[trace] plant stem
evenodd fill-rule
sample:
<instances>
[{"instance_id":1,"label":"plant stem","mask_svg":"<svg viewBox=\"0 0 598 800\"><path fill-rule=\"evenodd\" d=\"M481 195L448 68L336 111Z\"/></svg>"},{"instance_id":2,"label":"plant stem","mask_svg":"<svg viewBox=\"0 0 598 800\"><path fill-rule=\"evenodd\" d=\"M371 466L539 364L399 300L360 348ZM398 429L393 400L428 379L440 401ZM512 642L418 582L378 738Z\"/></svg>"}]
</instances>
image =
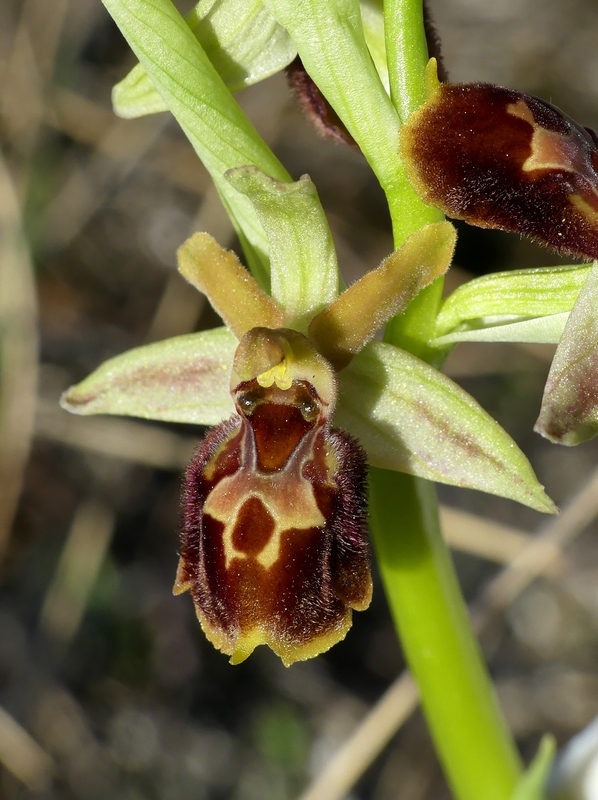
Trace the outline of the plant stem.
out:
<instances>
[{"instance_id":1,"label":"plant stem","mask_svg":"<svg viewBox=\"0 0 598 800\"><path fill-rule=\"evenodd\" d=\"M474 635L447 546L440 533L435 488L430 482L404 474L375 469L371 471L371 521L374 543L390 608L408 663L417 682L426 718L448 781L457 800L509 800L522 770L515 744L504 721ZM422 0L385 0L385 34L392 100L403 122L425 99L424 68L428 60L423 20ZM436 354L427 344L432 335L442 291L441 279L421 293L402 316L389 322L384 339L434 364ZM404 194L401 198L393 197L389 209L401 208L401 231L408 233L439 219L439 211L425 205L417 196ZM399 227L393 218L395 233Z\"/></svg>"},{"instance_id":2,"label":"plant stem","mask_svg":"<svg viewBox=\"0 0 598 800\"><path fill-rule=\"evenodd\" d=\"M403 123L408 117L426 98L426 88L424 78L424 69L428 59L427 46L423 18L423 3L411 0L384 0L385 22L385 36L391 95L392 101Z\"/></svg>"},{"instance_id":3,"label":"plant stem","mask_svg":"<svg viewBox=\"0 0 598 800\"><path fill-rule=\"evenodd\" d=\"M412 476L378 469L371 469L371 528L388 600L407 660L419 687L422 704L438 753L455 796L461 800L506 800L510 798L521 771L520 761L500 711L476 641L472 633L466 609L450 557L439 528L434 484Z\"/></svg>"}]
</instances>

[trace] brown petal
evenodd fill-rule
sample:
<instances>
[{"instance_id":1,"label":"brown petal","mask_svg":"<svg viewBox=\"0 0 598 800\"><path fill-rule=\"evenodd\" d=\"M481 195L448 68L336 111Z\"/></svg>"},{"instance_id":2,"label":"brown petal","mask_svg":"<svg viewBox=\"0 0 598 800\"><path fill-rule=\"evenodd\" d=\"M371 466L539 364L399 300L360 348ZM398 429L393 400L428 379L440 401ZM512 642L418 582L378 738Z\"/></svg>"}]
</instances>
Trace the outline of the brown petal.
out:
<instances>
[{"instance_id":1,"label":"brown petal","mask_svg":"<svg viewBox=\"0 0 598 800\"><path fill-rule=\"evenodd\" d=\"M428 203L436 205L449 215L482 227L491 227L524 234L559 251L590 258L598 258L598 150L594 136L555 107L537 98L513 90L487 84L442 84L431 95L430 99L409 118L401 133L401 150L407 172L416 189Z\"/></svg>"},{"instance_id":2,"label":"brown petal","mask_svg":"<svg viewBox=\"0 0 598 800\"><path fill-rule=\"evenodd\" d=\"M295 381L289 389L260 386L255 379L240 385L236 397L239 414L207 433L186 473L181 557L174 592L191 591L199 619L208 639L236 663L245 659L257 645L266 644L288 664L317 655L344 637L351 623L351 609L365 609L371 600L371 579L369 570L365 494L365 455L348 435L329 428L316 391L305 381Z\"/></svg>"}]
</instances>

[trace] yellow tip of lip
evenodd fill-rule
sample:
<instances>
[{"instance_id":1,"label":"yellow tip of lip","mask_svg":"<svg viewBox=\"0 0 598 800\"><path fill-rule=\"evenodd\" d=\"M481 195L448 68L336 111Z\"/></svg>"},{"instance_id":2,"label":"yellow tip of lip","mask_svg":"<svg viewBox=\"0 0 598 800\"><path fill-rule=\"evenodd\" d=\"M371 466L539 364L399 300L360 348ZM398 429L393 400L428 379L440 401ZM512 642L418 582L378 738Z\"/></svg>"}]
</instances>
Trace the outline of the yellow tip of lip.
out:
<instances>
[{"instance_id":1,"label":"yellow tip of lip","mask_svg":"<svg viewBox=\"0 0 598 800\"><path fill-rule=\"evenodd\" d=\"M260 630L254 630L241 635L237 640L229 663L236 665L241 663L247 659L258 645L266 643Z\"/></svg>"}]
</instances>

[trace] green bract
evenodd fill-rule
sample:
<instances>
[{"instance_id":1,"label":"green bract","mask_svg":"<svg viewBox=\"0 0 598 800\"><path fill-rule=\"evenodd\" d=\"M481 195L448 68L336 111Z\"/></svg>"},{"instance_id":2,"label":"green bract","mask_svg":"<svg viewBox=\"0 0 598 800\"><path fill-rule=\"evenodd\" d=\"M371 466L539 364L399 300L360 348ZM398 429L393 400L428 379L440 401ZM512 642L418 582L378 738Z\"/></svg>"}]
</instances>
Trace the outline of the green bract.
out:
<instances>
[{"instance_id":1,"label":"green bract","mask_svg":"<svg viewBox=\"0 0 598 800\"><path fill-rule=\"evenodd\" d=\"M436 320L436 337L432 342L433 346L442 347L453 345L461 341L508 341L558 343L563 332L568 316L591 269L588 265L578 266L569 266L519 270L488 275L465 283L456 290L443 302Z\"/></svg>"},{"instance_id":2,"label":"green bract","mask_svg":"<svg viewBox=\"0 0 598 800\"><path fill-rule=\"evenodd\" d=\"M275 20L260 0L201 0L184 19L229 90L233 92L262 80L283 68L296 56L296 50L288 34ZM114 87L113 98L114 110L121 117L132 118L168 110L169 107L154 86L151 79L143 65L139 64L119 83Z\"/></svg>"},{"instance_id":3,"label":"green bract","mask_svg":"<svg viewBox=\"0 0 598 800\"><path fill-rule=\"evenodd\" d=\"M290 180L288 174L243 113L187 24L169 0L131 0L125 4L117 0L103 0L106 6L150 77L156 89L181 126L211 176L237 231L256 279L265 287L269 285L268 242L251 202L243 195L234 190L223 175L229 169L248 164L256 165L269 176L282 181Z\"/></svg>"}]
</instances>

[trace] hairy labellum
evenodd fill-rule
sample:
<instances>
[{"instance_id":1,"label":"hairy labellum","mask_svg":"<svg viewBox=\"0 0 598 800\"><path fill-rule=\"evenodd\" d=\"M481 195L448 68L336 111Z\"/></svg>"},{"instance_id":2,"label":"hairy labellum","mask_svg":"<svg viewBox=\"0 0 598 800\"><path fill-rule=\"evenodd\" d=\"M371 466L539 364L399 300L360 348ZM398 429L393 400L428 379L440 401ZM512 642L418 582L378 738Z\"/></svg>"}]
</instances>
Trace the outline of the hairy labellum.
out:
<instances>
[{"instance_id":1,"label":"hairy labellum","mask_svg":"<svg viewBox=\"0 0 598 800\"><path fill-rule=\"evenodd\" d=\"M288 380L290 370L283 368L263 372L236 385L232 391L238 414L208 432L186 472L181 557L174 592L191 591L199 619L208 639L236 663L245 659L258 644L267 644L288 664L317 655L344 637L351 623L351 609L366 609L371 599L365 496L365 454L349 435L329 427L329 406L308 380Z\"/></svg>"},{"instance_id":2,"label":"hairy labellum","mask_svg":"<svg viewBox=\"0 0 598 800\"><path fill-rule=\"evenodd\" d=\"M592 258L598 258L598 150L595 133L579 125L551 104L517 91L487 84L441 84L432 92L429 100L409 118L401 133L401 148L406 170L416 189L428 203L438 206L448 215L482 227L497 228L526 235L561 252Z\"/></svg>"}]
</instances>

